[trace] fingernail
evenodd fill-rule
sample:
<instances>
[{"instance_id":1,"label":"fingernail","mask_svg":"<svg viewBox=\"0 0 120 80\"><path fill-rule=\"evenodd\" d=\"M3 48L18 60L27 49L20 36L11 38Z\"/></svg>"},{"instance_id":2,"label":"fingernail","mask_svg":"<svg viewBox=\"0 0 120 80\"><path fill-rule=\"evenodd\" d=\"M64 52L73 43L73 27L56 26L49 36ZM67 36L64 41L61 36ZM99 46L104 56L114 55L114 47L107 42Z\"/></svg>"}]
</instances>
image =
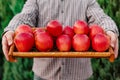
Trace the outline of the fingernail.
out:
<instances>
[{"instance_id":1,"label":"fingernail","mask_svg":"<svg viewBox=\"0 0 120 80\"><path fill-rule=\"evenodd\" d=\"M8 43L9 47L12 43L12 41L11 41Z\"/></svg>"},{"instance_id":2,"label":"fingernail","mask_svg":"<svg viewBox=\"0 0 120 80\"><path fill-rule=\"evenodd\" d=\"M110 46L114 48L114 44L110 44L112 45Z\"/></svg>"}]
</instances>

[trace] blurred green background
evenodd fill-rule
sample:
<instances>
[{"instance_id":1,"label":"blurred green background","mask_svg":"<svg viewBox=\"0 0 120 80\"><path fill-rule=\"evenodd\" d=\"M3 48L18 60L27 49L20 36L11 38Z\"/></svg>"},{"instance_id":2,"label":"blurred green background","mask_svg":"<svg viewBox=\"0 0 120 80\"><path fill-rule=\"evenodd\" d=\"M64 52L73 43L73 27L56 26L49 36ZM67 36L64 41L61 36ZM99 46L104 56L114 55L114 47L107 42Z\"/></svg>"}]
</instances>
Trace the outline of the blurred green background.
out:
<instances>
[{"instance_id":1,"label":"blurred green background","mask_svg":"<svg viewBox=\"0 0 120 80\"><path fill-rule=\"evenodd\" d=\"M32 69L32 59L24 59L18 58L18 62L16 63L11 63L6 61L3 54L1 46L1 42L0 44L0 80L33 80L33 73L31 69ZM108 59L92 59L92 63L94 74L93 72L93 76L89 79L92 80L120 80L120 54L117 59L112 63L109 62ZM6 27L13 16L21 11L22 8L24 3L25 3L25 0L0 0L0 34L2 34L4 28ZM98 1L103 9L104 9L105 13L109 15L116 23L118 27L120 33L120 0L98 0ZM119 48L119 55L120 53L120 47ZM0 42L1 40L1 35L0 37ZM120 42L120 39L119 37L119 42Z\"/></svg>"}]
</instances>

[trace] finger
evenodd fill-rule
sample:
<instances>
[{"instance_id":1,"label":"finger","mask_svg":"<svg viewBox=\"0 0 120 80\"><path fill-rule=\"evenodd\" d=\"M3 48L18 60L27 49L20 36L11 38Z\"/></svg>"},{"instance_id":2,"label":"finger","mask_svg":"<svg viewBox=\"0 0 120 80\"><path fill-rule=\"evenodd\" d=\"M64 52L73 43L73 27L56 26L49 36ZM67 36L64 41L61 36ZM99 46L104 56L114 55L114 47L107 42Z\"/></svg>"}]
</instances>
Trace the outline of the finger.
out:
<instances>
[{"instance_id":1,"label":"finger","mask_svg":"<svg viewBox=\"0 0 120 80\"><path fill-rule=\"evenodd\" d=\"M117 37L117 35L111 31L108 31L107 34L110 38L110 43L111 47L113 47L114 49L116 41Z\"/></svg>"},{"instance_id":2,"label":"finger","mask_svg":"<svg viewBox=\"0 0 120 80\"><path fill-rule=\"evenodd\" d=\"M9 47L11 44L12 46L13 40L14 33L13 32L9 32L5 34L5 35L7 39Z\"/></svg>"},{"instance_id":3,"label":"finger","mask_svg":"<svg viewBox=\"0 0 120 80\"><path fill-rule=\"evenodd\" d=\"M2 49L6 59L9 60L8 55L8 45L7 40L5 36L3 36L2 41Z\"/></svg>"},{"instance_id":4,"label":"finger","mask_svg":"<svg viewBox=\"0 0 120 80\"><path fill-rule=\"evenodd\" d=\"M118 56L118 46L119 48L118 43L118 39L117 39L114 50L115 56L116 59Z\"/></svg>"},{"instance_id":5,"label":"finger","mask_svg":"<svg viewBox=\"0 0 120 80\"><path fill-rule=\"evenodd\" d=\"M117 38L113 37L111 39L111 45L110 43L111 47L115 48L116 39Z\"/></svg>"}]
</instances>

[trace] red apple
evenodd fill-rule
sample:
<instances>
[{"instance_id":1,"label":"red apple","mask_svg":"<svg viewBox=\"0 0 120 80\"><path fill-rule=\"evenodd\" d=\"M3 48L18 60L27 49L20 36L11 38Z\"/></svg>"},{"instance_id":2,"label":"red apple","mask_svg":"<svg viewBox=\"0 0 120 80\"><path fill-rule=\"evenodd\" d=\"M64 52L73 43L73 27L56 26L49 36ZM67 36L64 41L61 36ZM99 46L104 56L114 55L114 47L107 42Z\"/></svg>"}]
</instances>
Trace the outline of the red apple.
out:
<instances>
[{"instance_id":1,"label":"red apple","mask_svg":"<svg viewBox=\"0 0 120 80\"><path fill-rule=\"evenodd\" d=\"M63 31L63 34L66 34L70 36L70 38L73 38L74 34L74 31L72 27L68 26L66 26Z\"/></svg>"},{"instance_id":2,"label":"red apple","mask_svg":"<svg viewBox=\"0 0 120 80\"><path fill-rule=\"evenodd\" d=\"M68 35L64 34L62 35L61 35L57 38L56 43L57 47L59 50L60 51L70 51L72 43L71 39Z\"/></svg>"},{"instance_id":3,"label":"red apple","mask_svg":"<svg viewBox=\"0 0 120 80\"><path fill-rule=\"evenodd\" d=\"M75 33L78 34L88 34L89 30L88 24L84 21L79 20L77 21L76 21L73 27Z\"/></svg>"},{"instance_id":4,"label":"red apple","mask_svg":"<svg viewBox=\"0 0 120 80\"><path fill-rule=\"evenodd\" d=\"M92 39L92 47L95 51L102 52L106 51L109 47L110 45L110 39L107 35L100 33L96 34Z\"/></svg>"},{"instance_id":5,"label":"red apple","mask_svg":"<svg viewBox=\"0 0 120 80\"><path fill-rule=\"evenodd\" d=\"M54 36L55 37L59 36L60 34L61 36L62 30L62 25L56 20L51 20L47 25L47 32L51 34L50 35Z\"/></svg>"},{"instance_id":6,"label":"red apple","mask_svg":"<svg viewBox=\"0 0 120 80\"><path fill-rule=\"evenodd\" d=\"M36 48L40 51L50 51L53 47L53 40L51 36L46 32L38 32L40 33L35 36L35 40Z\"/></svg>"},{"instance_id":7,"label":"red apple","mask_svg":"<svg viewBox=\"0 0 120 80\"><path fill-rule=\"evenodd\" d=\"M90 41L89 37L85 34L77 34L75 35L74 35L72 43L73 47L75 51L87 51L89 49L90 45Z\"/></svg>"},{"instance_id":8,"label":"red apple","mask_svg":"<svg viewBox=\"0 0 120 80\"><path fill-rule=\"evenodd\" d=\"M16 28L15 32L16 36L18 33L26 32L29 32L33 34L33 30L32 29L29 25L23 24L21 25L20 25Z\"/></svg>"},{"instance_id":9,"label":"red apple","mask_svg":"<svg viewBox=\"0 0 120 80\"><path fill-rule=\"evenodd\" d=\"M104 35L104 30L102 29L103 28L97 25L91 25L89 31L90 32L89 35L91 39L98 33L103 33Z\"/></svg>"},{"instance_id":10,"label":"red apple","mask_svg":"<svg viewBox=\"0 0 120 80\"><path fill-rule=\"evenodd\" d=\"M36 35L40 33L41 32L45 32L45 29L41 28L36 28L33 33L35 34L33 35Z\"/></svg>"},{"instance_id":11,"label":"red apple","mask_svg":"<svg viewBox=\"0 0 120 80\"><path fill-rule=\"evenodd\" d=\"M18 51L23 52L27 52L31 50L34 45L34 37L31 33L27 32L21 32L23 33L19 33L15 36L14 41L16 47Z\"/></svg>"}]
</instances>

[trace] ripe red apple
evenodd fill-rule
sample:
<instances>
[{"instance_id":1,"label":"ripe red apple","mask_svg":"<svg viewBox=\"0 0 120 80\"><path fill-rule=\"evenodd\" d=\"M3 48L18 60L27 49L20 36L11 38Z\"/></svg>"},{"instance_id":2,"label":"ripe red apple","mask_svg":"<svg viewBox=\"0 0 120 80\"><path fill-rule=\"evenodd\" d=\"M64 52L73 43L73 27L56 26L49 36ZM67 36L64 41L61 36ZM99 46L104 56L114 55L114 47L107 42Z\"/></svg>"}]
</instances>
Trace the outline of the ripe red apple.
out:
<instances>
[{"instance_id":1,"label":"ripe red apple","mask_svg":"<svg viewBox=\"0 0 120 80\"><path fill-rule=\"evenodd\" d=\"M36 28L33 33L35 34L33 35L36 35L40 33L41 32L45 32L45 29L41 28Z\"/></svg>"},{"instance_id":2,"label":"ripe red apple","mask_svg":"<svg viewBox=\"0 0 120 80\"><path fill-rule=\"evenodd\" d=\"M33 34L32 34L28 32L21 32L23 33L19 33L15 36L14 41L16 47L18 51L23 52L27 52L31 50L34 45L34 38Z\"/></svg>"},{"instance_id":3,"label":"ripe red apple","mask_svg":"<svg viewBox=\"0 0 120 80\"><path fill-rule=\"evenodd\" d=\"M74 35L72 43L73 47L75 51L87 51L89 49L90 45L90 41L89 37L85 34L77 34L75 35Z\"/></svg>"},{"instance_id":4,"label":"ripe red apple","mask_svg":"<svg viewBox=\"0 0 120 80\"><path fill-rule=\"evenodd\" d=\"M75 33L78 34L88 34L89 30L88 24L84 21L79 20L77 21L76 21L73 27Z\"/></svg>"},{"instance_id":5,"label":"ripe red apple","mask_svg":"<svg viewBox=\"0 0 120 80\"><path fill-rule=\"evenodd\" d=\"M92 39L92 47L95 51L102 52L106 51L109 47L110 45L110 39L107 35L100 33L96 34Z\"/></svg>"},{"instance_id":6,"label":"ripe red apple","mask_svg":"<svg viewBox=\"0 0 120 80\"><path fill-rule=\"evenodd\" d=\"M61 36L62 30L62 25L56 20L51 20L47 25L47 32L51 34L50 35L54 36L55 37L59 36L60 34Z\"/></svg>"},{"instance_id":7,"label":"ripe red apple","mask_svg":"<svg viewBox=\"0 0 120 80\"><path fill-rule=\"evenodd\" d=\"M40 33L35 36L35 40L36 48L40 51L50 51L53 47L53 40L51 36L46 32L38 32Z\"/></svg>"},{"instance_id":8,"label":"ripe red apple","mask_svg":"<svg viewBox=\"0 0 120 80\"><path fill-rule=\"evenodd\" d=\"M29 32L33 34L33 30L32 29L29 25L23 24L21 25L20 25L16 28L15 32L16 36L18 33L26 32Z\"/></svg>"},{"instance_id":9,"label":"ripe red apple","mask_svg":"<svg viewBox=\"0 0 120 80\"><path fill-rule=\"evenodd\" d=\"M103 33L104 35L104 30L102 29L103 28L97 25L91 25L89 31L90 32L89 35L91 39L98 33Z\"/></svg>"},{"instance_id":10,"label":"ripe red apple","mask_svg":"<svg viewBox=\"0 0 120 80\"><path fill-rule=\"evenodd\" d=\"M70 36L70 38L73 38L74 34L75 34L73 28L69 26L66 26L63 31L63 34L66 34Z\"/></svg>"},{"instance_id":11,"label":"ripe red apple","mask_svg":"<svg viewBox=\"0 0 120 80\"><path fill-rule=\"evenodd\" d=\"M72 44L72 43L71 39L68 35L65 34L61 35L57 38L56 43L57 47L59 50L60 51L70 51Z\"/></svg>"}]
</instances>

